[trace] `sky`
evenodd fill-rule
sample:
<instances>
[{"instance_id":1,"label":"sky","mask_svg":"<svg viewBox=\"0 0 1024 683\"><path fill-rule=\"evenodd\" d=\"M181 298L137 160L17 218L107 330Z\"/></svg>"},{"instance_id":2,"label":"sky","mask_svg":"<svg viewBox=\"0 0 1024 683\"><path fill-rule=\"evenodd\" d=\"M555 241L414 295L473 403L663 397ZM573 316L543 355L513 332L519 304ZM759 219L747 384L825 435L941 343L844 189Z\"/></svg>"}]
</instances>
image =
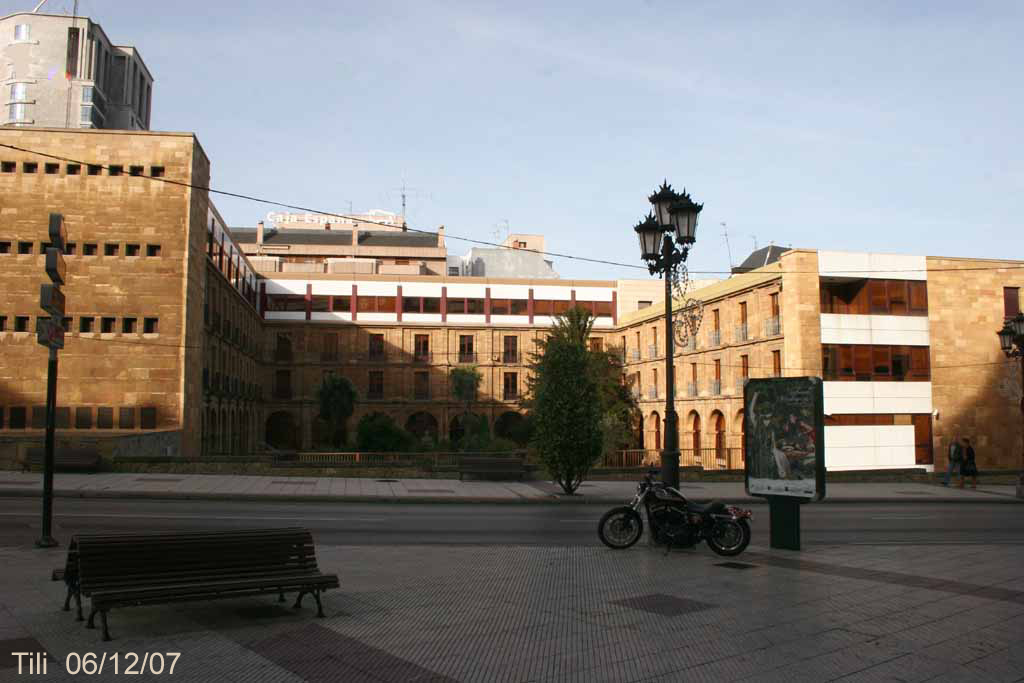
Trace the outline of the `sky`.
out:
<instances>
[{"instance_id":1,"label":"sky","mask_svg":"<svg viewBox=\"0 0 1024 683\"><path fill-rule=\"evenodd\" d=\"M136 45L155 78L152 129L195 132L212 162L212 187L333 212L400 209L403 182L409 188L407 219L413 228L445 226L450 254L472 247L452 236L502 241L507 231L545 234L549 251L641 266L633 225L650 210L646 198L664 178L705 204L689 263L692 272L724 271L767 243L805 248L1024 259L1024 145L1021 134L1024 117L1024 2L747 2L667 0L596 2L294 1L80 0L78 13L100 23L114 43ZM647 277L646 270L553 258L562 277L599 279ZM214 197L229 225L252 225L275 207ZM31 9L37 0L0 0L0 14ZM72 11L72 0L49 0L44 12Z\"/></svg>"}]
</instances>

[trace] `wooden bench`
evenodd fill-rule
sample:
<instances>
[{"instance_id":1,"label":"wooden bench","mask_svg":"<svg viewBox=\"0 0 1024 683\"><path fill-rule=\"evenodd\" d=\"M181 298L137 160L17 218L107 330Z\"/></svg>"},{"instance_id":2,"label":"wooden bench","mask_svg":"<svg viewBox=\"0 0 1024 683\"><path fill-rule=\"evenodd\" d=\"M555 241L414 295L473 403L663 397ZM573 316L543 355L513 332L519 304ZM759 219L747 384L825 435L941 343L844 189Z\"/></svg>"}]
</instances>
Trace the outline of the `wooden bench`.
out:
<instances>
[{"instance_id":1,"label":"wooden bench","mask_svg":"<svg viewBox=\"0 0 1024 683\"><path fill-rule=\"evenodd\" d=\"M501 478L514 477L521 480L525 472L524 460L520 458L492 457L462 457L459 462L459 474L461 482L465 474L471 474L477 476L485 476L489 478Z\"/></svg>"},{"instance_id":2,"label":"wooden bench","mask_svg":"<svg viewBox=\"0 0 1024 683\"><path fill-rule=\"evenodd\" d=\"M297 591L294 608L300 608L304 595L312 595L316 602L318 618L324 616L320 596L327 589L340 587L337 576L320 573L317 563L311 531L299 528L227 531L106 535L102 534L76 535L71 539L63 575L67 588L64 610L69 610L72 597L76 600L78 621L82 621L82 596L91 598L91 610L86 627L93 628L95 615L100 614L104 641L110 640L106 613L113 608L248 596L277 593L282 603L286 591Z\"/></svg>"},{"instance_id":3,"label":"wooden bench","mask_svg":"<svg viewBox=\"0 0 1024 683\"><path fill-rule=\"evenodd\" d=\"M60 471L98 471L101 461L101 456L97 451L86 449L71 449L61 448L54 451L54 469ZM28 471L33 467L43 468L45 457L44 449L33 448L29 450L24 463L24 470Z\"/></svg>"}]
</instances>

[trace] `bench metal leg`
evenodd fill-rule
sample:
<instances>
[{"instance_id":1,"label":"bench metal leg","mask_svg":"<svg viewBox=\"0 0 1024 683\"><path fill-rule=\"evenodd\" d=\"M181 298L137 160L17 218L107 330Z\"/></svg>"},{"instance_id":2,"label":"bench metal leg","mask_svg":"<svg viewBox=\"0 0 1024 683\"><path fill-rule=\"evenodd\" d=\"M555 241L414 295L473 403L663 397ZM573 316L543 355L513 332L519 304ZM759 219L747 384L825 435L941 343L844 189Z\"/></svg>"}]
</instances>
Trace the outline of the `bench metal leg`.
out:
<instances>
[{"instance_id":1,"label":"bench metal leg","mask_svg":"<svg viewBox=\"0 0 1024 683\"><path fill-rule=\"evenodd\" d=\"M80 622L84 620L82 606L81 594L79 590L75 590L75 599L76 603L77 611L76 621Z\"/></svg>"},{"instance_id":2,"label":"bench metal leg","mask_svg":"<svg viewBox=\"0 0 1024 683\"><path fill-rule=\"evenodd\" d=\"M301 608L301 603L303 598L307 591L300 591L297 596L296 600L293 606L293 609L297 609Z\"/></svg>"},{"instance_id":3,"label":"bench metal leg","mask_svg":"<svg viewBox=\"0 0 1024 683\"><path fill-rule=\"evenodd\" d=\"M108 628L107 615L107 610L101 610L100 615L103 631L103 641L112 641Z\"/></svg>"},{"instance_id":4,"label":"bench metal leg","mask_svg":"<svg viewBox=\"0 0 1024 683\"><path fill-rule=\"evenodd\" d=\"M96 614L98 610L94 608L90 612L86 625L86 628L90 629L94 629L95 627L94 619Z\"/></svg>"},{"instance_id":5,"label":"bench metal leg","mask_svg":"<svg viewBox=\"0 0 1024 683\"><path fill-rule=\"evenodd\" d=\"M67 595L63 607L63 611L70 611L70 603L72 596L73 592L70 585L67 590Z\"/></svg>"},{"instance_id":6,"label":"bench metal leg","mask_svg":"<svg viewBox=\"0 0 1024 683\"><path fill-rule=\"evenodd\" d=\"M318 612L317 613L317 618L324 618L324 615L320 597L320 590L315 590L313 593L316 603Z\"/></svg>"}]
</instances>

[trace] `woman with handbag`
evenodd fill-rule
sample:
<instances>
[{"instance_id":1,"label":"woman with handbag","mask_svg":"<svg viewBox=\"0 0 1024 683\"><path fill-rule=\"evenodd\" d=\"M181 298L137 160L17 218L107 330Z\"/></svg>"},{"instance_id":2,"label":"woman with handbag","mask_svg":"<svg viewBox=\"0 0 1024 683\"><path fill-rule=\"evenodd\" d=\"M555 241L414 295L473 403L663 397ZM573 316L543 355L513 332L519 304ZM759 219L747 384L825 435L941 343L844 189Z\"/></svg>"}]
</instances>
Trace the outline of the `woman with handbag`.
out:
<instances>
[{"instance_id":1,"label":"woman with handbag","mask_svg":"<svg viewBox=\"0 0 1024 683\"><path fill-rule=\"evenodd\" d=\"M971 488L976 489L977 481L977 468L975 458L975 452L968 439L964 437L963 458L960 469L960 473L959 488L964 488L964 479L968 477L971 479Z\"/></svg>"}]
</instances>

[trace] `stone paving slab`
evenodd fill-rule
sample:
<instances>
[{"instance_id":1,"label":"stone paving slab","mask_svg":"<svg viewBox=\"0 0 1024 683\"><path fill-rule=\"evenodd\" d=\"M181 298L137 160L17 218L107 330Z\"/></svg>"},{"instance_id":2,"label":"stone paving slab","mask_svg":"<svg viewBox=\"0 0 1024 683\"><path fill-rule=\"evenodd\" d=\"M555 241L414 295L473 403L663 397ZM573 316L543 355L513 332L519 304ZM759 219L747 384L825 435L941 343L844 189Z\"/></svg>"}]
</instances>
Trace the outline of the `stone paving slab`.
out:
<instances>
[{"instance_id":1,"label":"stone paving slab","mask_svg":"<svg viewBox=\"0 0 1024 683\"><path fill-rule=\"evenodd\" d=\"M54 482L55 495L68 497L173 498L225 500L263 500L341 502L544 503L587 503L610 504L628 502L636 491L636 481L586 481L575 496L563 496L557 486L549 482L512 482L462 481L455 479L388 479L271 476L132 473L103 473L99 474L56 474ZM868 503L917 502L1021 504L1013 486L984 486L976 490L944 487L920 483L833 483L828 485L826 502ZM684 495L696 501L720 500L738 504L764 504L764 498L747 496L742 482L683 482L680 488ZM39 496L41 490L42 474L0 470L0 496Z\"/></svg>"},{"instance_id":2,"label":"stone paving slab","mask_svg":"<svg viewBox=\"0 0 1024 683\"><path fill-rule=\"evenodd\" d=\"M63 670L68 653L182 652L174 677L180 680L277 681L678 681L929 680L1020 681L1024 673L1024 545L976 546L820 546L799 554L756 546L739 558L752 569L731 569L704 547L670 552L642 544L622 552L591 546L319 546L321 569L339 574L341 588L324 596L325 619L316 619L311 608L296 611L267 597L115 610L110 614L111 644L61 610L64 585L49 581L50 570L63 562L64 551L0 546L0 646L32 637L53 657L46 680L78 680ZM987 567L1006 579L998 592L973 578ZM0 670L0 681L20 680L9 666ZM120 680L108 674L90 680Z\"/></svg>"}]
</instances>

